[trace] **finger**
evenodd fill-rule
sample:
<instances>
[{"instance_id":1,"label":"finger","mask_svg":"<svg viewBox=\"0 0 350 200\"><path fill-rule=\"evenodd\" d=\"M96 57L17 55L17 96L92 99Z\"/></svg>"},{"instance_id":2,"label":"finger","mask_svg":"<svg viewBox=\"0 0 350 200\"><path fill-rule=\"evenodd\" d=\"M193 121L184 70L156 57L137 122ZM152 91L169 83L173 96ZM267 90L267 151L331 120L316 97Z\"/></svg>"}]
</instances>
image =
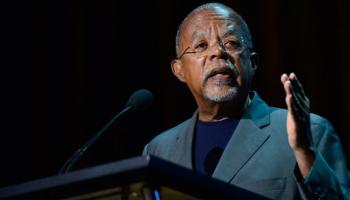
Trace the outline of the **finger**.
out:
<instances>
[{"instance_id":1,"label":"finger","mask_svg":"<svg viewBox=\"0 0 350 200\"><path fill-rule=\"evenodd\" d=\"M287 80L289 80L289 78L288 78L287 73L286 75L285 73L281 75L281 81L283 85Z\"/></svg>"},{"instance_id":2,"label":"finger","mask_svg":"<svg viewBox=\"0 0 350 200\"><path fill-rule=\"evenodd\" d=\"M291 90L290 83L287 82L289 82L289 78L287 74L283 73L285 74L282 74L280 80L281 78L281 82L283 85L284 89L286 93L286 95L290 95L291 94Z\"/></svg>"},{"instance_id":3,"label":"finger","mask_svg":"<svg viewBox=\"0 0 350 200\"><path fill-rule=\"evenodd\" d=\"M306 121L308 118L310 110L310 104L309 100L305 94L301 84L294 73L291 73L288 78L289 78L291 83L292 101L292 107L294 111L295 117L302 121Z\"/></svg>"},{"instance_id":4,"label":"finger","mask_svg":"<svg viewBox=\"0 0 350 200\"><path fill-rule=\"evenodd\" d=\"M292 111L293 110L292 107L293 103L292 100L293 102L293 97L291 92L291 88L290 84L291 84L289 80L287 80L286 82L285 80L283 87L284 85L284 89L286 93L286 95L285 99L287 106L288 110Z\"/></svg>"},{"instance_id":5,"label":"finger","mask_svg":"<svg viewBox=\"0 0 350 200\"><path fill-rule=\"evenodd\" d=\"M291 86L295 86L293 87L297 88L298 92L299 92L304 96L306 97L303 87L301 83L297 77L295 73L292 72L289 76L289 78L291 81L292 79L294 84Z\"/></svg>"},{"instance_id":6,"label":"finger","mask_svg":"<svg viewBox=\"0 0 350 200\"><path fill-rule=\"evenodd\" d=\"M282 74L281 77L281 81L284 86L285 92L286 92L286 96L285 100L287 105L288 110L290 111L292 115L300 120L304 121L305 117L309 114L308 109L308 103L306 103L307 97L303 96L301 90L300 92L301 84L296 83L297 79L296 74L292 73L288 76L287 74Z\"/></svg>"},{"instance_id":7,"label":"finger","mask_svg":"<svg viewBox=\"0 0 350 200\"><path fill-rule=\"evenodd\" d=\"M291 89L293 97L295 100L295 101L301 108L303 110L307 113L309 112L310 108L310 104L309 100L305 94L304 90L303 90L302 86L298 80L297 79L295 75L296 74L294 74L290 76L291 80Z\"/></svg>"},{"instance_id":8,"label":"finger","mask_svg":"<svg viewBox=\"0 0 350 200\"><path fill-rule=\"evenodd\" d=\"M293 72L292 71L289 75L289 78L292 79L296 79L296 74Z\"/></svg>"},{"instance_id":9,"label":"finger","mask_svg":"<svg viewBox=\"0 0 350 200\"><path fill-rule=\"evenodd\" d=\"M304 104L306 97L303 95L302 94L300 90L301 89L297 87L299 86L295 86L296 83L293 83L296 81L292 80L291 83L291 92L293 96L294 99L295 97L295 103L297 103L303 106L306 106L306 104Z\"/></svg>"},{"instance_id":10,"label":"finger","mask_svg":"<svg viewBox=\"0 0 350 200\"><path fill-rule=\"evenodd\" d=\"M292 106L295 112L294 111L295 115L299 118L298 119L305 121L305 120L309 114L309 112L308 107L304 105L303 101L300 101L296 98L292 98L293 102L293 105Z\"/></svg>"},{"instance_id":11,"label":"finger","mask_svg":"<svg viewBox=\"0 0 350 200\"><path fill-rule=\"evenodd\" d=\"M297 103L300 104L301 108L307 110L309 110L310 106L310 104L309 99L305 96L302 95L298 93L297 94L293 94L294 96L294 98L296 98Z\"/></svg>"},{"instance_id":12,"label":"finger","mask_svg":"<svg viewBox=\"0 0 350 200\"><path fill-rule=\"evenodd\" d=\"M300 82L295 74L296 73L291 73L289 77L290 81L291 81L292 91L293 96L294 96L302 103L306 102L306 100L308 100L306 96L302 86Z\"/></svg>"}]
</instances>

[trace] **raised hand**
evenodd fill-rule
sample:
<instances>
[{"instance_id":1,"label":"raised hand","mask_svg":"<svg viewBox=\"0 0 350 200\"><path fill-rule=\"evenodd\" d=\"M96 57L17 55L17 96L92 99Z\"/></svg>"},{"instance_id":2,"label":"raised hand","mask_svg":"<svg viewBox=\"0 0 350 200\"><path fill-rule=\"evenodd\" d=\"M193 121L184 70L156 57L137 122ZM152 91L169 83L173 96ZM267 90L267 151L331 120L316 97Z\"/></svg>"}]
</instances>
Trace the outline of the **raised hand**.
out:
<instances>
[{"instance_id":1,"label":"raised hand","mask_svg":"<svg viewBox=\"0 0 350 200\"><path fill-rule=\"evenodd\" d=\"M288 111L286 124L288 136L288 141L290 146L294 152L301 173L304 178L307 175L313 163L314 159L313 144L310 129L310 102L305 93L303 89L301 84L294 73L288 74L282 74L281 79L284 89L286 94L285 99L287 106Z\"/></svg>"}]
</instances>

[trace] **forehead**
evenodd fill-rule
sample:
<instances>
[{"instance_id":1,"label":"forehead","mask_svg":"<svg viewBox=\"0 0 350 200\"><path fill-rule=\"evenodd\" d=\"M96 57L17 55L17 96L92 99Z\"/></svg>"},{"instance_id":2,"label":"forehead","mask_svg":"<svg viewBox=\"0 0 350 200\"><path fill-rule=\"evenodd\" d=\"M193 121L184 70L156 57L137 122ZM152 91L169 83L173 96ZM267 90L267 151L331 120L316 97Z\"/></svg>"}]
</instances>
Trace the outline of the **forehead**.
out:
<instances>
[{"instance_id":1,"label":"forehead","mask_svg":"<svg viewBox=\"0 0 350 200\"><path fill-rule=\"evenodd\" d=\"M234 17L234 13L232 11L225 9L206 9L197 12L188 17L188 18L184 24L182 31L181 38L184 42L188 41L199 35L206 35L210 34L214 31L218 34L224 34L229 33L234 35L241 36L242 33L241 28L239 25L239 20Z\"/></svg>"}]
</instances>

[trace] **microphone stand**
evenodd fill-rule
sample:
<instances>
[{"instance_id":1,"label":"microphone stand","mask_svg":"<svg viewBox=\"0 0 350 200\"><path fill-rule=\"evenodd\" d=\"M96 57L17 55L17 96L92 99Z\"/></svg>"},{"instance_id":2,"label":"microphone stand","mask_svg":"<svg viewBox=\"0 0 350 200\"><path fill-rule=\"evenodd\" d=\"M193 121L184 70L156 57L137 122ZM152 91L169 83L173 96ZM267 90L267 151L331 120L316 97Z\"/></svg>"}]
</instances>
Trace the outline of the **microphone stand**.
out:
<instances>
[{"instance_id":1,"label":"microphone stand","mask_svg":"<svg viewBox=\"0 0 350 200\"><path fill-rule=\"evenodd\" d=\"M111 121L107 124L98 132L87 142L72 155L64 164L61 169L60 169L58 174L63 174L69 172L74 166L82 157L86 151L90 149L93 144L99 139L114 122L115 121L121 116L125 113L129 111L132 107L130 105L123 109L123 110L113 117Z\"/></svg>"}]
</instances>

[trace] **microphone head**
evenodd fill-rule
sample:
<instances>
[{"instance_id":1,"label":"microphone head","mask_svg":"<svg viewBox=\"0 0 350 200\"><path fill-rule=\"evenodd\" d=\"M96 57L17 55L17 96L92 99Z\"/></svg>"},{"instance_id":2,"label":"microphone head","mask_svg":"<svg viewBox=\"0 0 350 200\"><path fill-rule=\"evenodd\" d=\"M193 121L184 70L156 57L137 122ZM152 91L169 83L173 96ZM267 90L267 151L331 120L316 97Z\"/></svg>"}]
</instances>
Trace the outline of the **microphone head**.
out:
<instances>
[{"instance_id":1,"label":"microphone head","mask_svg":"<svg viewBox=\"0 0 350 200\"><path fill-rule=\"evenodd\" d=\"M137 111L141 111L146 109L152 105L153 101L153 97L152 93L148 90L144 89L140 89L136 91L130 96L126 106L129 107L131 107L130 111L134 112Z\"/></svg>"}]
</instances>

